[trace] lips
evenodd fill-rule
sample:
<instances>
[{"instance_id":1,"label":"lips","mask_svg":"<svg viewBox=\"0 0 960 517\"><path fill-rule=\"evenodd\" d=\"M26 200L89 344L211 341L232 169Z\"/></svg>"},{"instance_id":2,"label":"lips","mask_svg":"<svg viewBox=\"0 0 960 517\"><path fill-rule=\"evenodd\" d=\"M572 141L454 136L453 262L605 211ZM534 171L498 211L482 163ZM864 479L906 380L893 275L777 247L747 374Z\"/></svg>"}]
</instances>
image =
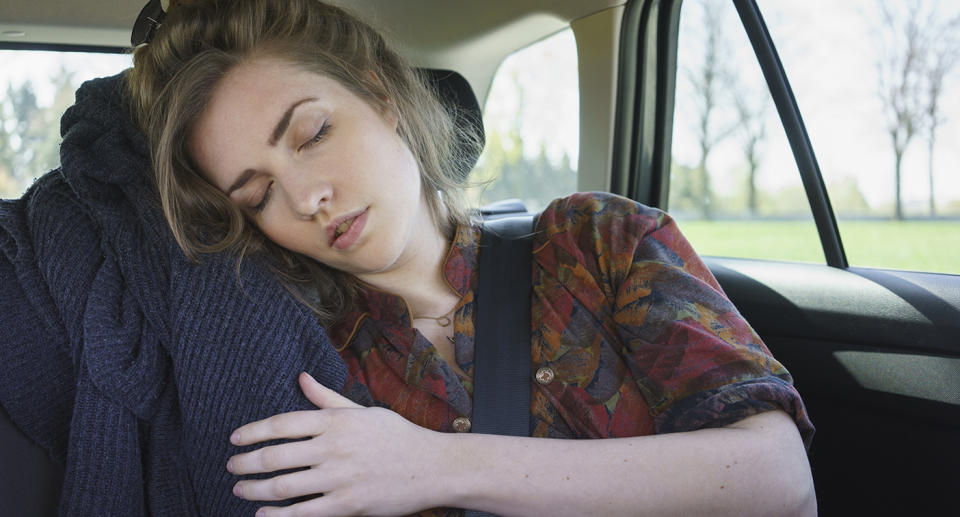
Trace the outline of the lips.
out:
<instances>
[{"instance_id":1,"label":"lips","mask_svg":"<svg viewBox=\"0 0 960 517\"><path fill-rule=\"evenodd\" d=\"M367 212L367 207L362 210L345 215L328 224L326 229L329 240L329 244L333 247L339 249L345 249L350 247L359 237L365 225Z\"/></svg>"}]
</instances>

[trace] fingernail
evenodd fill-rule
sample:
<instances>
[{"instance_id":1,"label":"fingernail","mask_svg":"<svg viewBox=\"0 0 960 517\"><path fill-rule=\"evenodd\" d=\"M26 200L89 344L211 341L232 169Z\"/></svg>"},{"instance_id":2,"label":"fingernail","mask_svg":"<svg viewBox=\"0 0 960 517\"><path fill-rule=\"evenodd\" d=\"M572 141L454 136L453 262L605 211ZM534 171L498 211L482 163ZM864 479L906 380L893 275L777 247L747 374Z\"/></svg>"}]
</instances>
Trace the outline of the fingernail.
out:
<instances>
[{"instance_id":1,"label":"fingernail","mask_svg":"<svg viewBox=\"0 0 960 517\"><path fill-rule=\"evenodd\" d=\"M238 497L243 497L243 494L242 487L239 483L234 486L233 490L233 494Z\"/></svg>"},{"instance_id":2,"label":"fingernail","mask_svg":"<svg viewBox=\"0 0 960 517\"><path fill-rule=\"evenodd\" d=\"M266 517L266 511L262 509L260 510L258 510L256 514L256 517Z\"/></svg>"},{"instance_id":3,"label":"fingernail","mask_svg":"<svg viewBox=\"0 0 960 517\"><path fill-rule=\"evenodd\" d=\"M308 373L308 372L305 371L303 372L311 381L316 382L317 382L313 376Z\"/></svg>"},{"instance_id":4,"label":"fingernail","mask_svg":"<svg viewBox=\"0 0 960 517\"><path fill-rule=\"evenodd\" d=\"M227 468L228 472L233 473L233 466L232 459L233 458L229 459L227 464L226 466L226 470Z\"/></svg>"},{"instance_id":5,"label":"fingernail","mask_svg":"<svg viewBox=\"0 0 960 517\"><path fill-rule=\"evenodd\" d=\"M230 439L233 444L238 444L240 441L240 436L238 432L234 432L231 436Z\"/></svg>"}]
</instances>

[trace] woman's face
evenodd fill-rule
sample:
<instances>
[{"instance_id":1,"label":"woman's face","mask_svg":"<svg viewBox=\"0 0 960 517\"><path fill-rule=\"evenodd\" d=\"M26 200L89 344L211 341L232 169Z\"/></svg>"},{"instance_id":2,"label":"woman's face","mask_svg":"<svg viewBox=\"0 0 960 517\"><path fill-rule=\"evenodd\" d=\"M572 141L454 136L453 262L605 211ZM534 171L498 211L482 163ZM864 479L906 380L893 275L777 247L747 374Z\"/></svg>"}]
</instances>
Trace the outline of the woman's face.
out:
<instances>
[{"instance_id":1,"label":"woman's face","mask_svg":"<svg viewBox=\"0 0 960 517\"><path fill-rule=\"evenodd\" d=\"M242 208L271 241L365 280L372 275L395 269L415 259L427 239L439 235L422 195L419 168L407 145L397 132L397 115L391 108L382 113L332 79L275 59L260 58L233 68L217 86L211 102L194 127L188 143L191 155L208 180Z\"/></svg>"}]
</instances>

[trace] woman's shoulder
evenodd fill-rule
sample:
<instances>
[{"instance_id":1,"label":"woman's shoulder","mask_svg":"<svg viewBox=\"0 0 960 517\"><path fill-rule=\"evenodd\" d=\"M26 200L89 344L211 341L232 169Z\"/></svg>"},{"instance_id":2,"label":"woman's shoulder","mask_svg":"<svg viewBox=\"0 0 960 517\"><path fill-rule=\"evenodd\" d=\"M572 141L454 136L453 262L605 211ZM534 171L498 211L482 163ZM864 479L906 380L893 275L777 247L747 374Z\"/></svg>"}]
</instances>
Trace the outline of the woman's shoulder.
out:
<instances>
[{"instance_id":1,"label":"woman's shoulder","mask_svg":"<svg viewBox=\"0 0 960 517\"><path fill-rule=\"evenodd\" d=\"M616 271L620 277L639 263L656 264L682 268L698 276L708 277L706 269L671 217L663 211L614 194L595 192L583 192L555 200L545 208L538 219L534 241L535 254L541 262L567 262L579 264L589 270L605 271L610 274Z\"/></svg>"},{"instance_id":2,"label":"woman's shoulder","mask_svg":"<svg viewBox=\"0 0 960 517\"><path fill-rule=\"evenodd\" d=\"M579 239L586 231L601 240L625 238L637 239L656 231L673 222L663 211L615 194L600 192L581 192L553 200L538 216L537 229L544 237L553 238L564 232Z\"/></svg>"}]
</instances>

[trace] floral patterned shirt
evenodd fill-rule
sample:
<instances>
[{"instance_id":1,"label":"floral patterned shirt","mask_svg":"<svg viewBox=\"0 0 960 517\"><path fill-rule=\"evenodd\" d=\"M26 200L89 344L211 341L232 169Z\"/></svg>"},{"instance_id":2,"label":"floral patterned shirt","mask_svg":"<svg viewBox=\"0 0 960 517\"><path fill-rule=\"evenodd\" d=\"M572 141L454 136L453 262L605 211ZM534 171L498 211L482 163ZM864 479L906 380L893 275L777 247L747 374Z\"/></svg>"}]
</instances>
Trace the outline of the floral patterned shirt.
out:
<instances>
[{"instance_id":1,"label":"floral patterned shirt","mask_svg":"<svg viewBox=\"0 0 960 517\"><path fill-rule=\"evenodd\" d=\"M638 436L724 426L761 412L780 408L792 415L807 445L814 431L791 377L723 293L717 282L666 213L611 194L581 193L553 201L538 217L533 238L531 321L531 437L594 438ZM385 406L423 427L452 433L454 418L471 416L474 325L479 227L460 227L445 259L445 276L449 285L461 298L453 316L455 361L466 377L460 376L442 359L432 344L411 326L410 312L402 298L371 289L364 291L356 308L329 331L350 371L342 393L361 404ZM535 379L533 374L544 367L552 374Z\"/></svg>"}]
</instances>

